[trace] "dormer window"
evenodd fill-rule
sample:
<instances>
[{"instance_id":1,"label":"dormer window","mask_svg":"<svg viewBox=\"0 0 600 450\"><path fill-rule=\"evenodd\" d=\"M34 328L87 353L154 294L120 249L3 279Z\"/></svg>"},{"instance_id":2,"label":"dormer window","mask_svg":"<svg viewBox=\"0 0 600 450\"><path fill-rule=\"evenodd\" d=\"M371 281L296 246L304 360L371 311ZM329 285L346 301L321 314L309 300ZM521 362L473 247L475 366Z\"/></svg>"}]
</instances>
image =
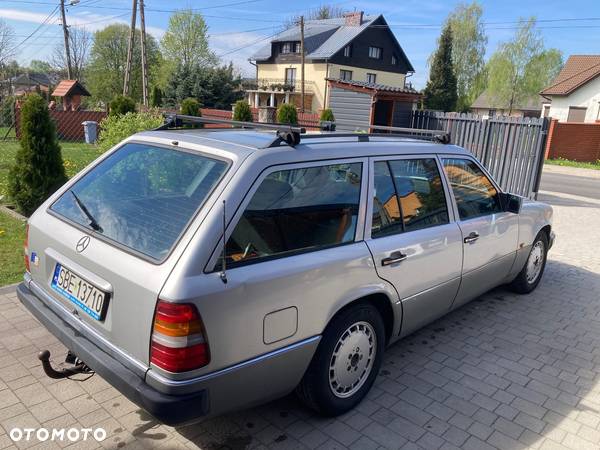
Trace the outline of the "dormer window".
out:
<instances>
[{"instance_id":1,"label":"dormer window","mask_svg":"<svg viewBox=\"0 0 600 450\"><path fill-rule=\"evenodd\" d=\"M281 49L281 53L284 54L299 53L300 51L300 43L298 42L284 42L282 45Z\"/></svg>"},{"instance_id":2,"label":"dormer window","mask_svg":"<svg viewBox=\"0 0 600 450\"><path fill-rule=\"evenodd\" d=\"M352 49L351 45L350 44L344 47L344 57L348 58L351 57Z\"/></svg>"},{"instance_id":3,"label":"dormer window","mask_svg":"<svg viewBox=\"0 0 600 450\"><path fill-rule=\"evenodd\" d=\"M381 59L382 54L382 50L380 47L376 47L370 46L369 49L369 57L375 59Z\"/></svg>"}]
</instances>

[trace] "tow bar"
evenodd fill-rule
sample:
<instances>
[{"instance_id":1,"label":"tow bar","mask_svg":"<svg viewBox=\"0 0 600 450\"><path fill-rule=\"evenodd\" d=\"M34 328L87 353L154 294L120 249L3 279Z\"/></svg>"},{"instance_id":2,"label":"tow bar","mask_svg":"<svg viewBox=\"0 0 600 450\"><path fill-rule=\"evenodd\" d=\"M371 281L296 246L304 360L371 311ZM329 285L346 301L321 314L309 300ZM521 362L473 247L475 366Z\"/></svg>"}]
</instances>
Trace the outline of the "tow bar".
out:
<instances>
[{"instance_id":1,"label":"tow bar","mask_svg":"<svg viewBox=\"0 0 600 450\"><path fill-rule=\"evenodd\" d=\"M66 362L71 363L73 367L62 368L58 370L54 369L49 361L50 355L50 350L43 350L38 354L38 358L41 362L44 371L47 376L53 379L59 379L66 378L73 375L84 373L91 373L92 371L87 365L78 359L75 355L70 352L67 355Z\"/></svg>"}]
</instances>

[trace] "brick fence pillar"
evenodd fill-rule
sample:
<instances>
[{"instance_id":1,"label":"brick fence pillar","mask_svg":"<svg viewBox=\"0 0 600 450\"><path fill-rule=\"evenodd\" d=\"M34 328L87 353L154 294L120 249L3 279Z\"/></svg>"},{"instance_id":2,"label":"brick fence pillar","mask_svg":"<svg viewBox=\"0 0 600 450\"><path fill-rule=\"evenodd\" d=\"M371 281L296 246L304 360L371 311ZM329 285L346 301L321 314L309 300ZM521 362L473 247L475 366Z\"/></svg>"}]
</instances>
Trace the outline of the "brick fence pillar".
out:
<instances>
[{"instance_id":1,"label":"brick fence pillar","mask_svg":"<svg viewBox=\"0 0 600 450\"><path fill-rule=\"evenodd\" d=\"M558 122L558 119L552 119L550 125L546 142L546 145L544 155L544 160L548 159L551 146L552 139Z\"/></svg>"}]
</instances>

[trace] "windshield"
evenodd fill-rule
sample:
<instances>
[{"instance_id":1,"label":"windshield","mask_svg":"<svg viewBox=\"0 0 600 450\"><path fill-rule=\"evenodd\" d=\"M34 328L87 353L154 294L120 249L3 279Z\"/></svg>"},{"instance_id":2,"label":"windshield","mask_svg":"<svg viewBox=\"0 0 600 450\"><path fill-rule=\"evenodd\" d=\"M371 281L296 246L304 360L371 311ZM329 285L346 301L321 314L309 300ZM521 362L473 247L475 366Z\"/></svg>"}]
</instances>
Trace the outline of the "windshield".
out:
<instances>
[{"instance_id":1,"label":"windshield","mask_svg":"<svg viewBox=\"0 0 600 450\"><path fill-rule=\"evenodd\" d=\"M227 163L221 160L213 159L199 154L138 143L128 143L97 165L80 179L49 208L56 213L79 224L96 231L107 238L157 260L164 259L188 223L226 171Z\"/></svg>"}]
</instances>

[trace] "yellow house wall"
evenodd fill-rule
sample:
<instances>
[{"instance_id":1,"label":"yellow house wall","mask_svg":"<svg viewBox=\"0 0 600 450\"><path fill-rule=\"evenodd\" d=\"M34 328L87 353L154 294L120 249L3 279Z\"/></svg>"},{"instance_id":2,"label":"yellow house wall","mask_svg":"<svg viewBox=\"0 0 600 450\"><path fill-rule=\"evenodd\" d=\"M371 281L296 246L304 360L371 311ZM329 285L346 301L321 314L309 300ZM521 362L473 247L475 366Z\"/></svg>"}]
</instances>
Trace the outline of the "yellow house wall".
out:
<instances>
[{"instance_id":1,"label":"yellow house wall","mask_svg":"<svg viewBox=\"0 0 600 450\"><path fill-rule=\"evenodd\" d=\"M372 73L376 74L376 83L396 87L404 87L405 83L405 75L397 73L367 69L349 66L330 64L329 71L329 78L340 78L340 70L347 70L352 71L352 79L356 81L367 82L367 73Z\"/></svg>"},{"instance_id":2,"label":"yellow house wall","mask_svg":"<svg viewBox=\"0 0 600 450\"><path fill-rule=\"evenodd\" d=\"M324 107L326 91L327 64L323 63L317 64L305 64L305 81L314 83L311 87L314 94L311 110L316 113ZM290 68L296 68L296 79L299 83L301 75L301 64L258 64L258 79L268 78L273 79L285 79L285 69Z\"/></svg>"}]
</instances>

